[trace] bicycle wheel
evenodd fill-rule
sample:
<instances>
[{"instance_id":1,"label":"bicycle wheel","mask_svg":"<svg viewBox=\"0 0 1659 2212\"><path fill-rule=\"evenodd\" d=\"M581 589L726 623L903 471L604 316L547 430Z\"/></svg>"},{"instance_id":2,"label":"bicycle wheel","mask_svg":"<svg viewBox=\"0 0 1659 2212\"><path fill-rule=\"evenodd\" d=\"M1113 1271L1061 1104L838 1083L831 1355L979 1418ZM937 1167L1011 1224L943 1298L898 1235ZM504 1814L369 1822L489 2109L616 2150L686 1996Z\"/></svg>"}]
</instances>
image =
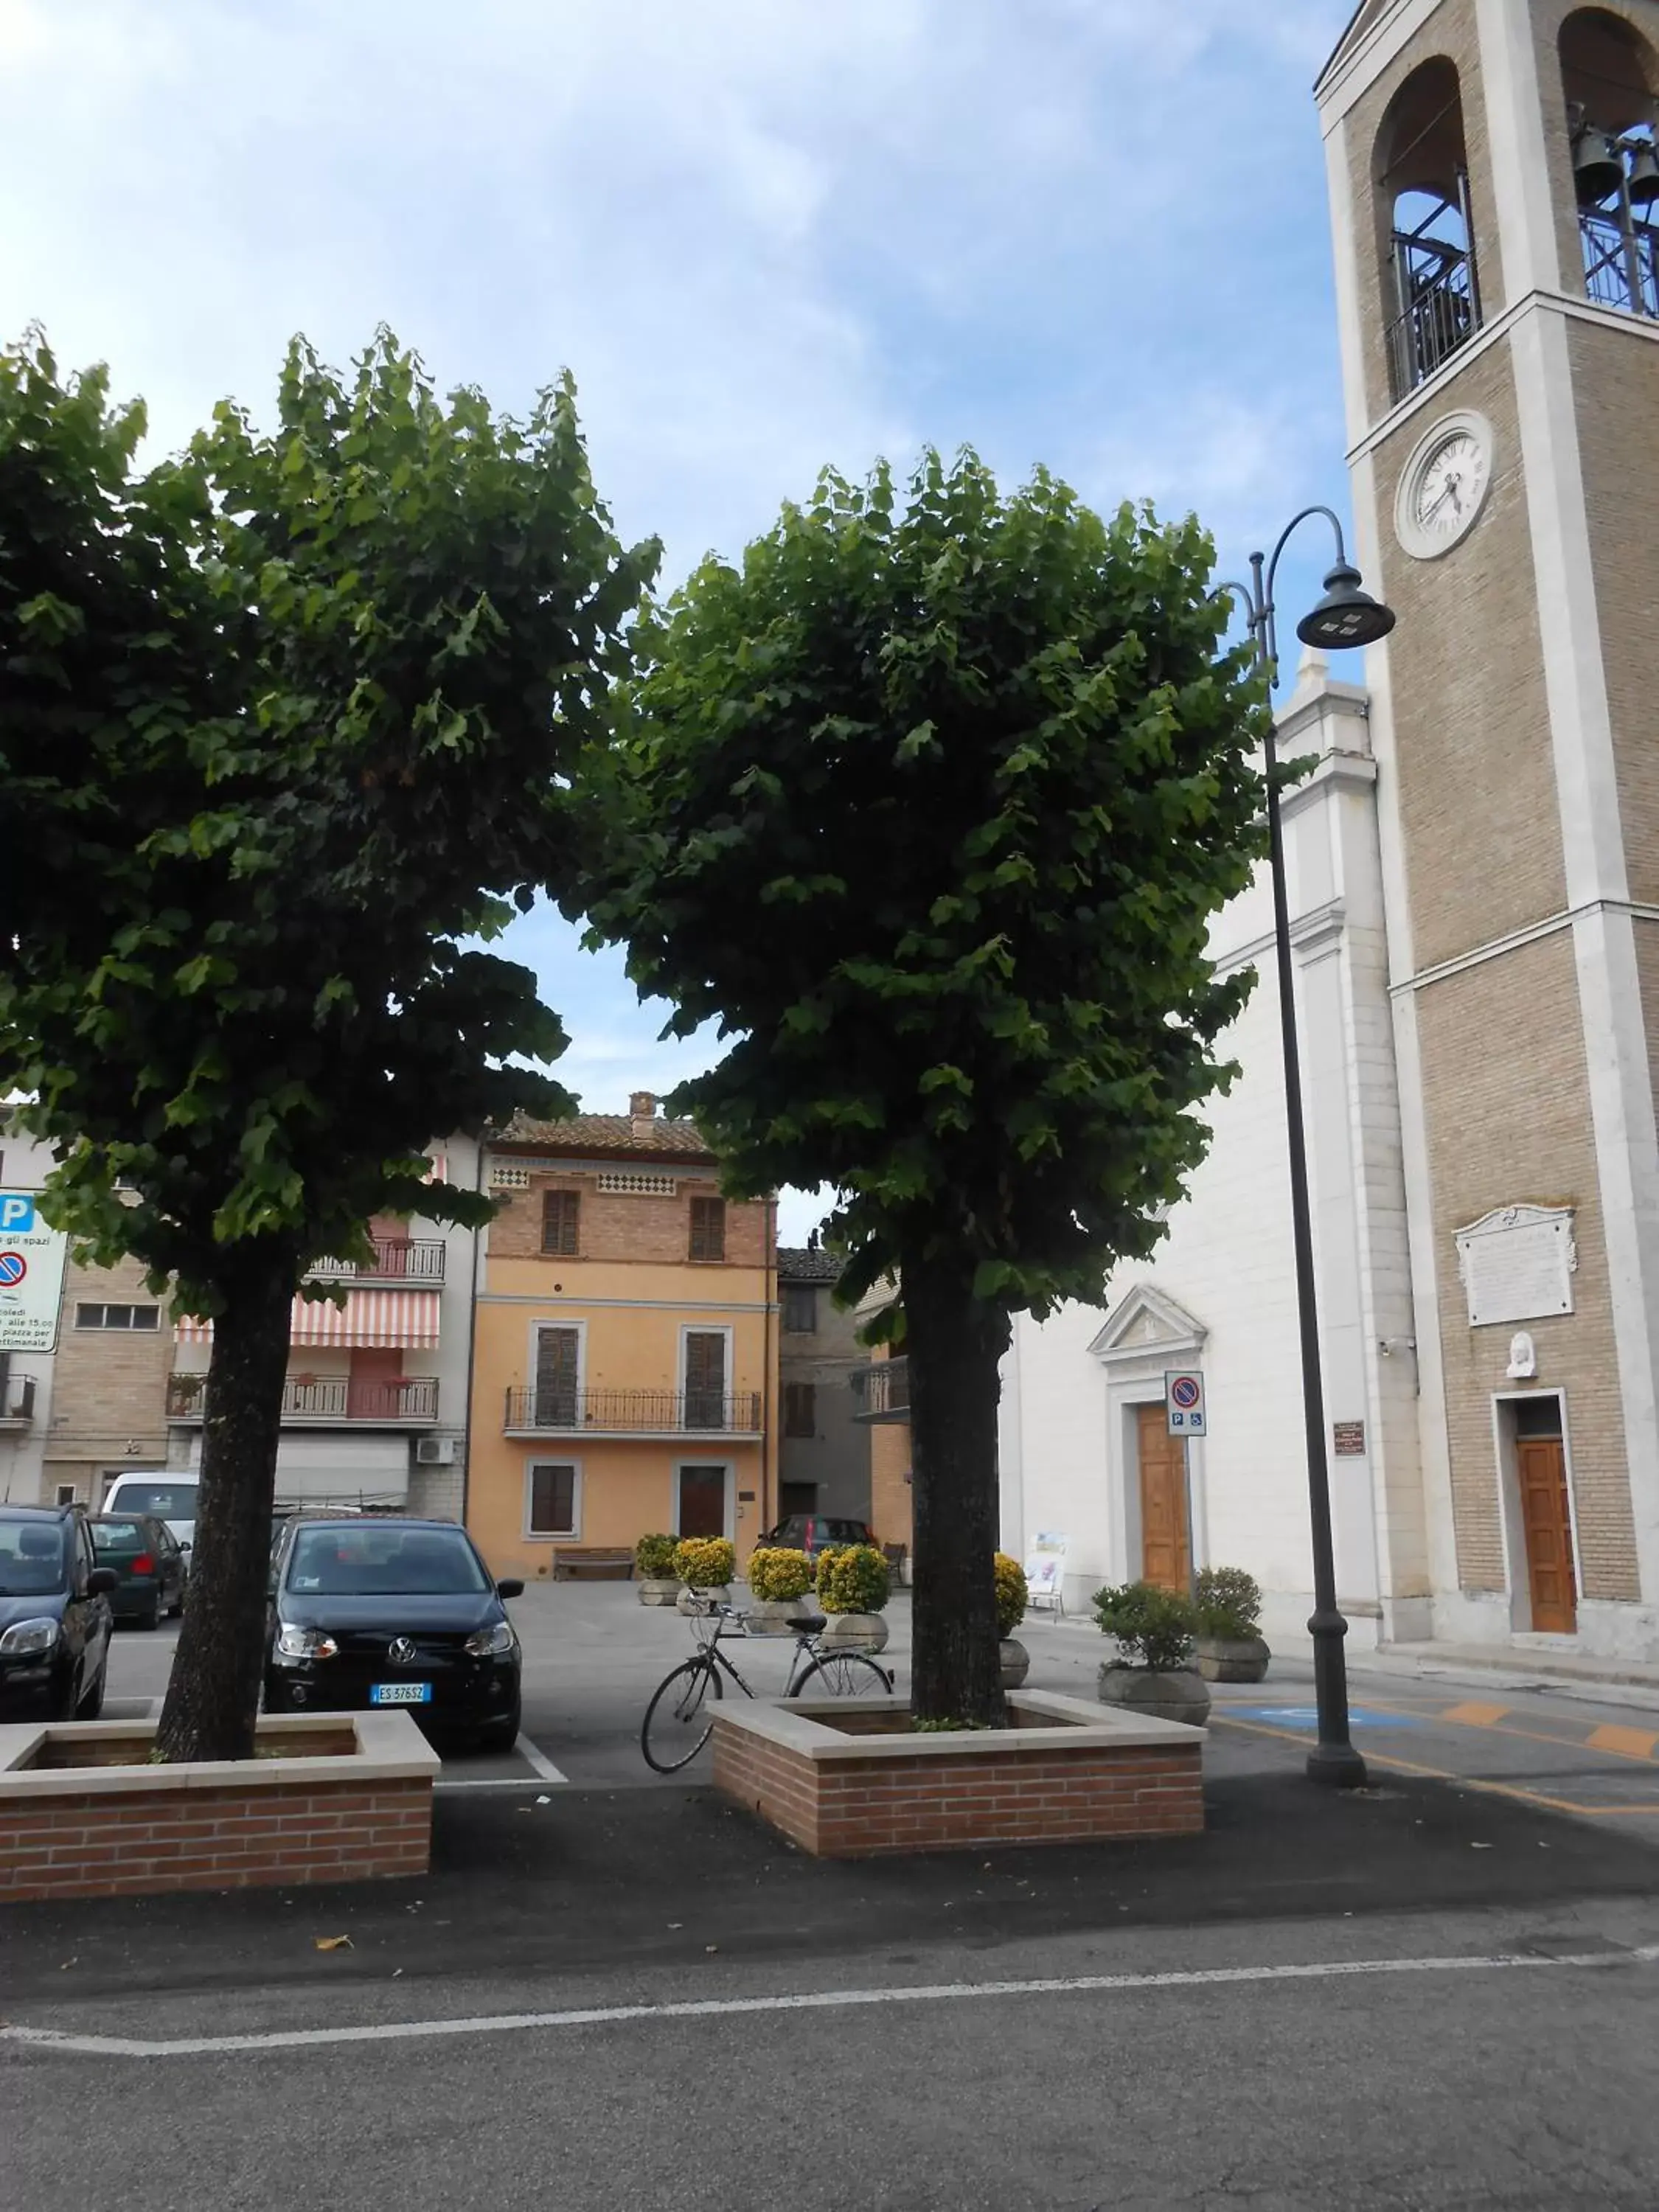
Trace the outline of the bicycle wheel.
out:
<instances>
[{"instance_id":1,"label":"bicycle wheel","mask_svg":"<svg viewBox=\"0 0 1659 2212\"><path fill-rule=\"evenodd\" d=\"M647 1707L641 1729L641 1749L647 1763L659 1773L672 1773L684 1766L703 1747L712 1732L712 1715L708 1708L710 1698L718 1702L723 1692L719 1674L712 1664L693 1657L672 1672L659 1686Z\"/></svg>"},{"instance_id":2,"label":"bicycle wheel","mask_svg":"<svg viewBox=\"0 0 1659 2212\"><path fill-rule=\"evenodd\" d=\"M792 1694L797 1698L805 1693L839 1696L864 1696L890 1693L894 1678L867 1655L849 1650L820 1653L799 1679Z\"/></svg>"}]
</instances>

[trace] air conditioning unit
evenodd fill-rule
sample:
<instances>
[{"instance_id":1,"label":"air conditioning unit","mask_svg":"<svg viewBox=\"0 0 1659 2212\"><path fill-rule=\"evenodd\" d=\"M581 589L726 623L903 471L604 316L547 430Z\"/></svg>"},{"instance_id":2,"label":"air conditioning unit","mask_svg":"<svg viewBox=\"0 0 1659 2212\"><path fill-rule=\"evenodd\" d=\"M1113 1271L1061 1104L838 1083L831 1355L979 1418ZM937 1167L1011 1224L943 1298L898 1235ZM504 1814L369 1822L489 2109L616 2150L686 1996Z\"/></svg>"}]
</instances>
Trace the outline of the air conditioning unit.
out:
<instances>
[{"instance_id":1,"label":"air conditioning unit","mask_svg":"<svg viewBox=\"0 0 1659 2212\"><path fill-rule=\"evenodd\" d=\"M451 1437L431 1436L418 1437L416 1442L415 1459L417 1464L426 1466L453 1464L455 1457L455 1439Z\"/></svg>"}]
</instances>

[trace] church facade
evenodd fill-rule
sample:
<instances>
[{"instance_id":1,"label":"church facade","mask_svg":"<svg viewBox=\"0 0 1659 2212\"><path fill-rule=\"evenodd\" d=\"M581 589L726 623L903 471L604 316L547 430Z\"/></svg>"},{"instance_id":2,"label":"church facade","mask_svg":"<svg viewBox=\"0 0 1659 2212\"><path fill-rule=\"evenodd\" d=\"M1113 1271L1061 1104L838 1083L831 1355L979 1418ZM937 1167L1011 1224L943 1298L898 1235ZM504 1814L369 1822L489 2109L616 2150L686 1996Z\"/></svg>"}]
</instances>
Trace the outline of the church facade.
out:
<instances>
[{"instance_id":1,"label":"church facade","mask_svg":"<svg viewBox=\"0 0 1659 2212\"><path fill-rule=\"evenodd\" d=\"M1338 1589L1354 1644L1436 1640L1659 1657L1659 631L1644 564L1659 535L1659 0L1367 0L1316 88L1328 159L1358 553L1368 583L1398 614L1393 635L1340 674L1310 659L1280 717L1283 752L1318 762L1285 802L1286 854L1310 1169ZM1004 1374L1003 1543L1027 1552L1041 1530L1066 1534L1070 1604L1107 1579L1182 1580L1194 1563L1245 1565L1267 1590L1269 1634L1298 1626L1312 1602L1310 1531L1269 894L1265 879L1218 921L1212 951L1221 967L1255 964L1261 980L1231 1043L1244 1077L1210 1112L1216 1139L1156 1259L1113 1279L1107 1306L1018 1324ZM1208 1433L1183 1444L1164 1418L1164 1374L1189 1364L1206 1373Z\"/></svg>"}]
</instances>

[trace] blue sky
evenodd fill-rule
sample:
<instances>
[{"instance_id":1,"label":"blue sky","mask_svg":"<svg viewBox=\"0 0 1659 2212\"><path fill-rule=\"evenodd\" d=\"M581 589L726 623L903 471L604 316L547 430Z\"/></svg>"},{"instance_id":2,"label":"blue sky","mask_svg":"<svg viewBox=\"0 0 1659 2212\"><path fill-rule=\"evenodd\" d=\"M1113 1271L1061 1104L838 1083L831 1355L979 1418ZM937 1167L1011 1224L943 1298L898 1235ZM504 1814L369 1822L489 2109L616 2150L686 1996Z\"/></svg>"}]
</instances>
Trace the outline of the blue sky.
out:
<instances>
[{"instance_id":1,"label":"blue sky","mask_svg":"<svg viewBox=\"0 0 1659 2212\"><path fill-rule=\"evenodd\" d=\"M1042 459L1099 506L1133 495L1203 517L1229 574L1309 500L1346 505L1322 159L1309 88L1352 9L1343 0L0 0L0 330L40 320L65 364L107 358L118 392L144 394L159 443L179 443L226 393L261 412L292 331L341 361L385 319L445 382L473 381L514 410L566 364L575 373L597 477L624 536L662 535L670 582L710 546L734 553L829 461L860 473L872 457L969 441L1011 481ZM559 1073L595 1111L696 1071L714 1045L659 1045L659 1010L639 1007L615 955L585 956L558 918L538 912L511 935L574 1036ZM1315 595L1325 548L1312 532L1285 570L1282 605ZM782 1214L786 1237L802 1236L818 1209L794 1196Z\"/></svg>"}]
</instances>

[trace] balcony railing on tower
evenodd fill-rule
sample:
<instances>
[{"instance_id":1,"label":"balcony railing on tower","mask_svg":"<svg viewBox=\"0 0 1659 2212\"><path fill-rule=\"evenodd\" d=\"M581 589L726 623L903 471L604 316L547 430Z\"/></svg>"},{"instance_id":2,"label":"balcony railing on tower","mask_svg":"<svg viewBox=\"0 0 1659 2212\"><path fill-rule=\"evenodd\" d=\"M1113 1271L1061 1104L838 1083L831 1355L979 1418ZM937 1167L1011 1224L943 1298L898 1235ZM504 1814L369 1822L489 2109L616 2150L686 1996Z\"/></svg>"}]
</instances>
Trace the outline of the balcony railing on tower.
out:
<instances>
[{"instance_id":1,"label":"balcony railing on tower","mask_svg":"<svg viewBox=\"0 0 1659 2212\"><path fill-rule=\"evenodd\" d=\"M1436 198L1413 228L1393 231L1392 254L1398 310L1388 328L1387 341L1394 396L1401 399L1432 375L1479 328L1481 319L1478 277L1469 226L1466 184L1460 177L1457 199Z\"/></svg>"}]
</instances>

